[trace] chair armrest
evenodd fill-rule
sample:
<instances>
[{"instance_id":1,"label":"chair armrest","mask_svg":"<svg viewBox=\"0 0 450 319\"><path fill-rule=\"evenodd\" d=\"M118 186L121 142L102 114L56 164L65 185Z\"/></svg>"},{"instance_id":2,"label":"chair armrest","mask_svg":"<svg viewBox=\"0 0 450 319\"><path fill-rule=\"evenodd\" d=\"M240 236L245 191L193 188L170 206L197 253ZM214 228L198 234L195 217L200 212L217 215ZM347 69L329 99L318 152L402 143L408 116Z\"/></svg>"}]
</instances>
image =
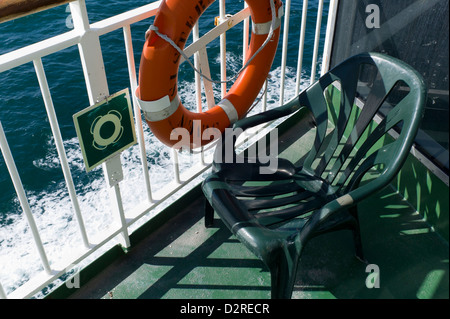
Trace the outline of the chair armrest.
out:
<instances>
[{"instance_id":1,"label":"chair armrest","mask_svg":"<svg viewBox=\"0 0 450 319\"><path fill-rule=\"evenodd\" d=\"M348 209L368 197L376 193L387 186L386 180L390 180L385 178L378 178L349 192L329 202L320 209L315 212L305 226L300 235L300 240L302 241L313 235L315 230L319 228L328 218L345 209Z\"/></svg>"},{"instance_id":2,"label":"chair armrest","mask_svg":"<svg viewBox=\"0 0 450 319\"><path fill-rule=\"evenodd\" d=\"M252 127L275 120L280 118L294 113L300 109L300 105L299 102L298 97L293 98L293 99L282 106L278 107L278 108L263 112L240 120L236 122L233 126L234 130L238 128L242 129L244 131L249 128Z\"/></svg>"},{"instance_id":3,"label":"chair armrest","mask_svg":"<svg viewBox=\"0 0 450 319\"><path fill-rule=\"evenodd\" d=\"M230 158L224 153L232 149L233 163L236 158L235 147L236 142L239 135L246 130L252 127L278 119L287 116L296 112L301 108L298 97L295 97L286 104L275 109L260 113L256 115L246 118L241 119L234 124L232 128L234 134L223 134L221 143L222 147L215 150L221 149L222 154L216 154L214 158L220 158L222 163L226 163L226 158Z\"/></svg>"}]
</instances>

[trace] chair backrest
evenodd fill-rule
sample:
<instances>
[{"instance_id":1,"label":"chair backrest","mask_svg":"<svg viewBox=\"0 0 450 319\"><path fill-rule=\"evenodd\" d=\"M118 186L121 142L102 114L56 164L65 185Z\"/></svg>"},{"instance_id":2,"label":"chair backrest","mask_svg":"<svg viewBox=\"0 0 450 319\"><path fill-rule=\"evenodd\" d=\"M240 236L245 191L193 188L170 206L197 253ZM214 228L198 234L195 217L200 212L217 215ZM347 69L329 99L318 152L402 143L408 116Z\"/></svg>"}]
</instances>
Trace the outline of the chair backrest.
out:
<instances>
[{"instance_id":1,"label":"chair backrest","mask_svg":"<svg viewBox=\"0 0 450 319\"><path fill-rule=\"evenodd\" d=\"M386 186L399 170L409 152L419 127L426 98L426 89L422 78L413 68L398 60L378 53L365 53L350 58L331 70L298 97L300 105L310 109L316 121L316 135L313 147L305 160L303 169L321 177L333 185L333 191L338 195L344 194L358 186L364 174L374 167L383 173L377 181L375 187L380 188ZM396 140L385 136L390 129L395 129L399 135ZM339 108L332 107L336 104L339 90L340 94ZM334 90L332 104L328 90Z\"/></svg>"}]
</instances>

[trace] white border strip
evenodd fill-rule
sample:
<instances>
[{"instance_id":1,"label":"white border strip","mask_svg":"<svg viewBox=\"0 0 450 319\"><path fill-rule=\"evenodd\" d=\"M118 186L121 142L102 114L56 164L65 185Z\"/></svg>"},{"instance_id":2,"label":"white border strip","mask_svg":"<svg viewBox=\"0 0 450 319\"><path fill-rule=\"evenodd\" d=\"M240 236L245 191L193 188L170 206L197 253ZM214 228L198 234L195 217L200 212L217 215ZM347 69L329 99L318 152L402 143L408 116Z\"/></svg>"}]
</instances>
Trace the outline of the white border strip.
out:
<instances>
[{"instance_id":1,"label":"white border strip","mask_svg":"<svg viewBox=\"0 0 450 319\"><path fill-rule=\"evenodd\" d=\"M239 118L237 111L234 105L227 99L222 99L218 104L218 106L222 108L227 115L229 119L231 124L235 123Z\"/></svg>"},{"instance_id":2,"label":"white border strip","mask_svg":"<svg viewBox=\"0 0 450 319\"><path fill-rule=\"evenodd\" d=\"M272 21L267 21L269 22L261 23L252 23L252 33L256 34L257 35L266 35L270 33L270 30L272 25ZM284 15L283 6L281 6L278 11L278 15L275 21L275 23L274 30L281 26L281 19Z\"/></svg>"}]
</instances>

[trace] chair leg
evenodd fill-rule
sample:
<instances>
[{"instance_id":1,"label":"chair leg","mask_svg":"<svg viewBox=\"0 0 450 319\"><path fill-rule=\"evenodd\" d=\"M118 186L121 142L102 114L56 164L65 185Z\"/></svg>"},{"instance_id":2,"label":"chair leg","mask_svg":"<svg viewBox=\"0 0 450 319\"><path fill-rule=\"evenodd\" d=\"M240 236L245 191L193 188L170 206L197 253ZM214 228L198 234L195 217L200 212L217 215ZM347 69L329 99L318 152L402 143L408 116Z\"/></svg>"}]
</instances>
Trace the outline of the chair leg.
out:
<instances>
[{"instance_id":1,"label":"chair leg","mask_svg":"<svg viewBox=\"0 0 450 319\"><path fill-rule=\"evenodd\" d=\"M285 252L284 250L280 249L277 258L275 258L269 267L271 275L271 299L291 299L296 278L298 262L299 260L299 253L295 252L292 257L291 254Z\"/></svg>"},{"instance_id":2,"label":"chair leg","mask_svg":"<svg viewBox=\"0 0 450 319\"><path fill-rule=\"evenodd\" d=\"M355 247L355 253L356 257L362 261L365 261L363 250L361 237L360 226L358 215L357 207L355 206L349 209L351 214L354 218L355 222L352 226L352 230Z\"/></svg>"},{"instance_id":3,"label":"chair leg","mask_svg":"<svg viewBox=\"0 0 450 319\"><path fill-rule=\"evenodd\" d=\"M360 232L358 227L357 231L355 228L353 231L353 236L355 244L355 254L358 259L365 262L365 260L362 245Z\"/></svg>"},{"instance_id":4,"label":"chair leg","mask_svg":"<svg viewBox=\"0 0 450 319\"><path fill-rule=\"evenodd\" d=\"M207 199L205 199L205 227L208 228L213 226L214 222L214 210Z\"/></svg>"}]
</instances>

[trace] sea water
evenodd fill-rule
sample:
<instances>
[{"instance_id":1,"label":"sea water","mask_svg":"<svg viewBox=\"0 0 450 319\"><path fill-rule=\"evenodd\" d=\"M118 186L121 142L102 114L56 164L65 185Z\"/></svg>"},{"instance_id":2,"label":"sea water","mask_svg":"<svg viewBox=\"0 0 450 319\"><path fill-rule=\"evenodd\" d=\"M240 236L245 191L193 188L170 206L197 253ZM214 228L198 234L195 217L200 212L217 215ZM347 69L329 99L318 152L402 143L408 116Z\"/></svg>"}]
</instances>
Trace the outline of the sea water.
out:
<instances>
[{"instance_id":1,"label":"sea water","mask_svg":"<svg viewBox=\"0 0 450 319\"><path fill-rule=\"evenodd\" d=\"M64 179L33 65L29 63L0 74L0 120L3 126L47 254L53 267L70 255L82 250L83 246ZM114 217L110 209L110 198L101 167L86 173L72 118L73 114L89 106L78 48L74 46L42 59L56 112L80 206L89 237L106 229L113 223ZM0 281L8 294L42 269L32 236L16 195L4 159L0 155ZM70 30L72 23L68 5L64 5L49 10L0 24L0 55ZM100 39L110 94L130 87L122 29L103 35ZM121 155L125 178L121 185L125 211L141 201L146 201L138 147L133 146ZM144 123L144 132L153 191L159 191L171 179L167 172L172 172L171 150L159 142ZM302 0L293 0L291 4L291 19L289 34L285 101L294 95ZM145 0L114 0L104 1L86 0L90 23L99 21L146 4ZM230 77L242 67L242 24L227 33L227 72ZM316 20L317 0L309 1L309 14L307 25L302 77L302 86L308 85ZM196 105L194 74L188 64L184 63L180 68L178 90L184 105L195 111ZM267 97L268 108L278 107L280 81L281 39L268 84ZM145 32L154 19L150 18L131 26L137 72ZM215 41L208 46L208 54L213 79L220 80L219 40ZM218 13L218 0L199 19L201 36L214 26L214 18ZM236 13L244 7L244 0L226 1L227 13ZM325 16L322 21L322 44L324 39L327 4L325 0ZM220 99L220 85L213 84L217 103ZM142 184L142 192L136 192L135 184ZM262 107L258 104L251 113L260 112ZM319 60L322 51L319 47Z\"/></svg>"}]
</instances>

